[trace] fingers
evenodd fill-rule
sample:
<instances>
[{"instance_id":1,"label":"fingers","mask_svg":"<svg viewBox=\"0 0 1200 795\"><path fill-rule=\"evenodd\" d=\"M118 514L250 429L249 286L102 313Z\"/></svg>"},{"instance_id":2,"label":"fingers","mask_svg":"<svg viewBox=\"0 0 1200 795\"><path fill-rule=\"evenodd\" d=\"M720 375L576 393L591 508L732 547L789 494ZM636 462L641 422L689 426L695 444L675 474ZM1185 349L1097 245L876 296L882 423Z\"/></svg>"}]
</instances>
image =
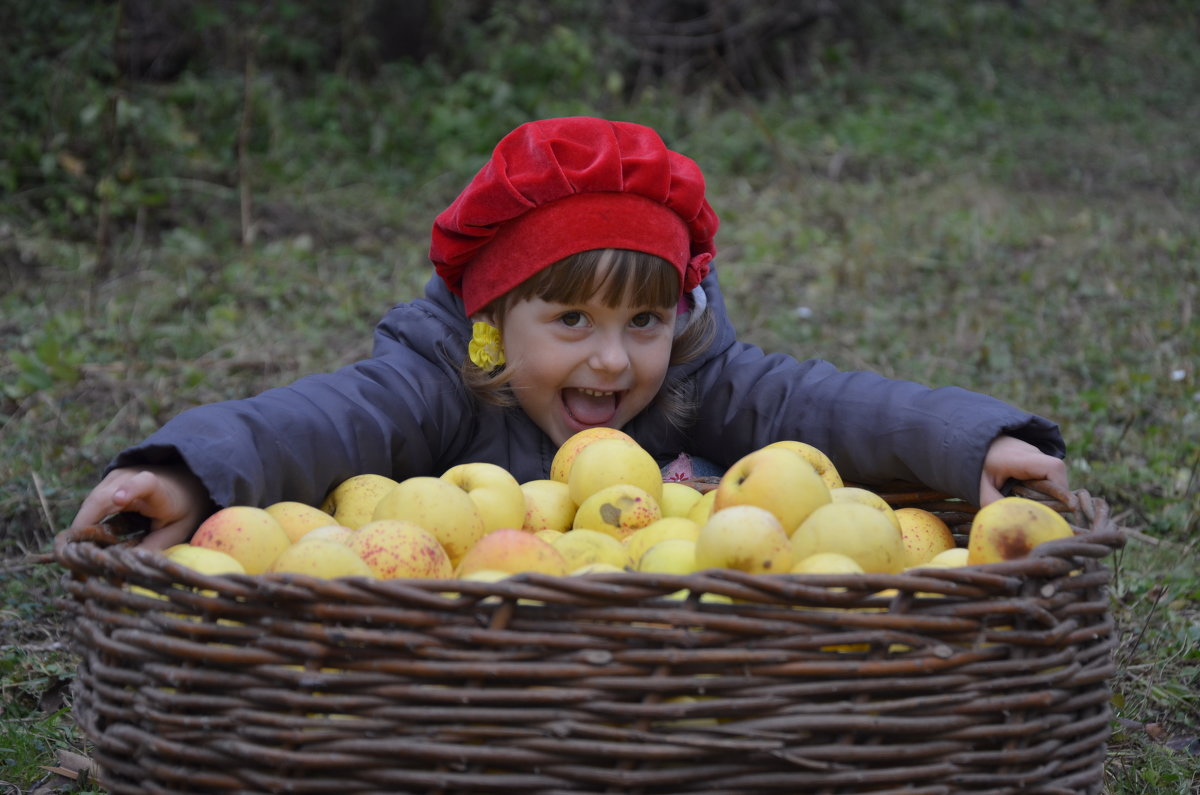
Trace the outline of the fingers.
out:
<instances>
[{"instance_id":1,"label":"fingers","mask_svg":"<svg viewBox=\"0 0 1200 795\"><path fill-rule=\"evenodd\" d=\"M99 523L112 514L121 512L125 509L116 500L116 493L130 474L124 470L113 470L86 496L71 524L72 529L80 528Z\"/></svg>"},{"instance_id":2,"label":"fingers","mask_svg":"<svg viewBox=\"0 0 1200 795\"><path fill-rule=\"evenodd\" d=\"M1070 493L1066 466L1063 460L1037 452L1026 457L1014 460L1009 469L1010 476L1027 483L1032 487L1057 499L1063 500L1065 495Z\"/></svg>"},{"instance_id":3,"label":"fingers","mask_svg":"<svg viewBox=\"0 0 1200 795\"><path fill-rule=\"evenodd\" d=\"M1043 467L1044 471L1043 479L1047 480L1065 490L1069 490L1067 466L1063 460L1050 456L1043 456L1046 460Z\"/></svg>"},{"instance_id":4,"label":"fingers","mask_svg":"<svg viewBox=\"0 0 1200 795\"><path fill-rule=\"evenodd\" d=\"M125 468L112 470L84 500L72 524L72 528L80 528L103 521L108 516L121 513L138 514L150 520L151 534L142 542L149 548L161 549L187 540L198 523L207 504L207 493L198 479L183 467L149 467L144 469Z\"/></svg>"},{"instance_id":5,"label":"fingers","mask_svg":"<svg viewBox=\"0 0 1200 795\"><path fill-rule=\"evenodd\" d=\"M112 502L121 510L140 514L153 520L152 525L153 529L159 529L177 521L187 512L187 506L183 504L176 490L156 472L143 470L120 482L113 490Z\"/></svg>"},{"instance_id":6,"label":"fingers","mask_svg":"<svg viewBox=\"0 0 1200 795\"><path fill-rule=\"evenodd\" d=\"M979 499L980 503L979 507L982 507L1002 497L1001 493L993 484L985 473L981 480Z\"/></svg>"},{"instance_id":7,"label":"fingers","mask_svg":"<svg viewBox=\"0 0 1200 795\"><path fill-rule=\"evenodd\" d=\"M1059 458L1045 454L1029 443L1002 434L992 442L985 457L980 484L980 507L1001 497L1000 488L1009 478L1031 484L1040 483L1038 490L1067 504L1071 503L1066 464Z\"/></svg>"}]
</instances>

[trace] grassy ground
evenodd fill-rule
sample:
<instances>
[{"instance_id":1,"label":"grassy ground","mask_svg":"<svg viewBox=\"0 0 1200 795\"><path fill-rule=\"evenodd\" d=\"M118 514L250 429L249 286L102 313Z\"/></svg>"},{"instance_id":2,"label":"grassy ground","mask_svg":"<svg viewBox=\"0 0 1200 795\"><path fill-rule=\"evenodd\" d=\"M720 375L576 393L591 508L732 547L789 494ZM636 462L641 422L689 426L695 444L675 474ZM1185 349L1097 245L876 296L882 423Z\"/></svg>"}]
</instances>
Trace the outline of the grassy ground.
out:
<instances>
[{"instance_id":1,"label":"grassy ground","mask_svg":"<svg viewBox=\"0 0 1200 795\"><path fill-rule=\"evenodd\" d=\"M1112 606L1122 631L1107 787L1114 793L1188 793L1200 786L1200 577L1194 564L1200 509L1200 329L1197 320L1200 272L1200 56L1193 47L1200 24L1188 5L1065 2L1018 13L997 3L964 3L958 15L911 12L901 47L885 40L854 58L836 46L817 52L803 88L756 101L716 90L678 104L664 95L586 102L549 93L526 113L602 112L652 124L706 168L712 202L722 216L719 263L731 310L743 335L767 348L935 384L957 384L996 395L1062 423L1074 483L1108 499L1132 536L1116 558ZM0 651L0 783L15 793L33 787L60 748L81 749L62 696L74 666L60 636L57 571L31 562L67 522L110 455L188 406L249 393L361 357L369 350L370 327L389 304L416 293L427 276L427 225L479 161L480 150L510 128L511 114L478 114L472 136L443 136L433 153L401 157L361 139L354 115L395 102L403 74L348 91L328 77L308 93L289 92L263 75L250 184L257 235L242 245L237 185L215 144L208 150L195 96L236 109L240 76L216 74L181 85L135 87L127 99L147 119L173 119L172 135L193 143L139 162L147 172L128 184L142 191L113 225L111 269L98 262L95 234L103 202L50 204L18 191L2 204L0 243L6 285L0 300Z\"/></svg>"}]
</instances>

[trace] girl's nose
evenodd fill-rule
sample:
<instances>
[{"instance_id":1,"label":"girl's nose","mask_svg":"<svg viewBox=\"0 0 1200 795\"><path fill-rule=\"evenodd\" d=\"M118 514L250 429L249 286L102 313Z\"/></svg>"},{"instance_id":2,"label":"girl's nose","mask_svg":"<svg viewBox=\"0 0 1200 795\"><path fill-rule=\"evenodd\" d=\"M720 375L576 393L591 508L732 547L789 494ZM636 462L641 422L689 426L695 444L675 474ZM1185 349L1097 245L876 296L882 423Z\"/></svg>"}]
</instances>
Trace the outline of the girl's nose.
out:
<instances>
[{"instance_id":1,"label":"girl's nose","mask_svg":"<svg viewBox=\"0 0 1200 795\"><path fill-rule=\"evenodd\" d=\"M619 335L610 335L602 334L596 336L596 344L589 359L589 366L596 371L615 373L623 372L630 366L630 358L623 341Z\"/></svg>"}]
</instances>

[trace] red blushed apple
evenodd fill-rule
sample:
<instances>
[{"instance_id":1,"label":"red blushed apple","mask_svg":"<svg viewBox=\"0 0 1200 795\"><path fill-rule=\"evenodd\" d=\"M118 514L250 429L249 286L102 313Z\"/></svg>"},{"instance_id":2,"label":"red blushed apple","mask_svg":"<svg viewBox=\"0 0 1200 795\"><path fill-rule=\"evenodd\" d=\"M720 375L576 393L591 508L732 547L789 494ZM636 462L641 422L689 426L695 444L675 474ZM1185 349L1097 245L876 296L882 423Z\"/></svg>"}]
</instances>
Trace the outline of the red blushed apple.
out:
<instances>
[{"instance_id":1,"label":"red blushed apple","mask_svg":"<svg viewBox=\"0 0 1200 795\"><path fill-rule=\"evenodd\" d=\"M376 520L368 523L360 528L348 539L347 544L369 567L374 576L381 579L404 578L447 578L453 575L453 567L449 557L435 536L413 522L401 520Z\"/></svg>"},{"instance_id":2,"label":"red blushed apple","mask_svg":"<svg viewBox=\"0 0 1200 795\"><path fill-rule=\"evenodd\" d=\"M411 521L435 536L450 557L452 562L457 562L486 532L483 520L474 502L462 488L440 477L418 476L405 479L380 500L373 513L372 520L391 519Z\"/></svg>"},{"instance_id":3,"label":"red blushed apple","mask_svg":"<svg viewBox=\"0 0 1200 795\"><path fill-rule=\"evenodd\" d=\"M265 572L271 564L291 543L287 534L276 519L263 509L249 506L232 506L217 511L202 523L191 539L191 545L223 551L239 561L249 575Z\"/></svg>"},{"instance_id":4,"label":"red blushed apple","mask_svg":"<svg viewBox=\"0 0 1200 795\"><path fill-rule=\"evenodd\" d=\"M456 569L456 576L464 577L478 570L506 571L512 574L527 572L538 572L562 577L568 572L565 558L549 543L533 534L517 529L499 529L486 534L471 547L461 559Z\"/></svg>"}]
</instances>

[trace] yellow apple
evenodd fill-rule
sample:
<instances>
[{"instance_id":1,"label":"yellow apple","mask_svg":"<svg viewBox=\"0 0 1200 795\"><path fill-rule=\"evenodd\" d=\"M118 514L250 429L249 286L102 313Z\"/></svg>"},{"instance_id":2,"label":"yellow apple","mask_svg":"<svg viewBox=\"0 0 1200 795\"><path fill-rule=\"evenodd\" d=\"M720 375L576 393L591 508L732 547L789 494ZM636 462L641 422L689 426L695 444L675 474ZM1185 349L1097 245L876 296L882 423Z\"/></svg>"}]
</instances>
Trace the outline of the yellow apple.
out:
<instances>
[{"instance_id":1,"label":"yellow apple","mask_svg":"<svg viewBox=\"0 0 1200 795\"><path fill-rule=\"evenodd\" d=\"M664 517L640 529L624 539L623 543L635 564L648 548L662 541L674 538L689 540L694 542L698 536L700 525L689 519L682 517Z\"/></svg>"},{"instance_id":2,"label":"yellow apple","mask_svg":"<svg viewBox=\"0 0 1200 795\"><path fill-rule=\"evenodd\" d=\"M374 520L354 531L347 544L370 568L373 576L381 579L404 578L450 578L453 574L453 566L447 553L434 535L410 520Z\"/></svg>"},{"instance_id":3,"label":"yellow apple","mask_svg":"<svg viewBox=\"0 0 1200 795\"><path fill-rule=\"evenodd\" d=\"M843 480L830 458L821 450L814 446L803 442L792 440L781 440L770 444L766 447L782 447L796 452L809 461L830 489L838 488L844 486Z\"/></svg>"},{"instance_id":4,"label":"yellow apple","mask_svg":"<svg viewBox=\"0 0 1200 795\"><path fill-rule=\"evenodd\" d=\"M626 433L618 429L605 427L594 427L577 432L569 438L560 446L551 462L550 479L563 483L567 483L570 470L575 458L581 450L594 441L601 439L617 439L635 443L634 439Z\"/></svg>"},{"instance_id":5,"label":"yellow apple","mask_svg":"<svg viewBox=\"0 0 1200 795\"><path fill-rule=\"evenodd\" d=\"M328 540L316 539L299 544L293 545L284 550L272 563L268 571L275 573L291 573L304 574L326 579L351 576L372 577L372 572L368 565L353 551L347 545Z\"/></svg>"},{"instance_id":6,"label":"yellow apple","mask_svg":"<svg viewBox=\"0 0 1200 795\"><path fill-rule=\"evenodd\" d=\"M939 569L960 568L968 565L968 549L959 547L955 547L940 552L925 562L905 569L906 572L919 569ZM917 591L917 596L936 598L945 597L943 593Z\"/></svg>"},{"instance_id":7,"label":"yellow apple","mask_svg":"<svg viewBox=\"0 0 1200 795\"><path fill-rule=\"evenodd\" d=\"M525 495L515 477L501 466L484 461L455 465L442 474L441 478L462 488L475 503L487 531L503 528L522 529L526 512Z\"/></svg>"},{"instance_id":8,"label":"yellow apple","mask_svg":"<svg viewBox=\"0 0 1200 795\"><path fill-rule=\"evenodd\" d=\"M552 545L532 534L518 529L502 528L486 533L463 555L456 568L456 576L463 577L481 569L488 569L513 573L536 572L558 576L566 575L567 567L565 559Z\"/></svg>"},{"instance_id":9,"label":"yellow apple","mask_svg":"<svg viewBox=\"0 0 1200 795\"><path fill-rule=\"evenodd\" d=\"M832 552L822 552L810 555L798 561L791 569L791 573L798 574L816 573L823 574L843 574L864 573L863 568L852 558L844 554Z\"/></svg>"},{"instance_id":10,"label":"yellow apple","mask_svg":"<svg viewBox=\"0 0 1200 795\"><path fill-rule=\"evenodd\" d=\"M552 544L566 532L552 529L541 529L543 530L532 531L535 536Z\"/></svg>"},{"instance_id":11,"label":"yellow apple","mask_svg":"<svg viewBox=\"0 0 1200 795\"><path fill-rule=\"evenodd\" d=\"M428 476L415 476L402 481L379 500L371 520L396 519L410 521L435 535L455 565L471 546L484 536L486 530L476 504L463 489L444 479Z\"/></svg>"},{"instance_id":12,"label":"yellow apple","mask_svg":"<svg viewBox=\"0 0 1200 795\"><path fill-rule=\"evenodd\" d=\"M217 550L185 543L181 543L168 548L162 552L169 559L200 573L208 575L245 574L245 569L239 561L226 553ZM160 599L169 599L166 596L138 586L130 586L129 590ZM173 617L196 621L201 620L199 615L171 613ZM213 597L217 596L216 590L199 590L202 595ZM233 625L240 623L225 619L218 619L218 624Z\"/></svg>"},{"instance_id":13,"label":"yellow apple","mask_svg":"<svg viewBox=\"0 0 1200 795\"><path fill-rule=\"evenodd\" d=\"M810 555L796 562L790 573L795 574L859 574L864 573L863 569L854 559L839 553L826 552ZM870 647L863 644L851 644L849 645L825 646L821 647L823 651L864 651ZM845 587L829 587L830 591L845 592ZM800 609L810 609L804 606L796 606Z\"/></svg>"},{"instance_id":14,"label":"yellow apple","mask_svg":"<svg viewBox=\"0 0 1200 795\"><path fill-rule=\"evenodd\" d=\"M810 513L819 506L830 502L830 490L811 464L799 454L783 447L764 447L749 453L731 466L721 478L716 493L714 512L736 505L753 505L771 512L790 535Z\"/></svg>"},{"instance_id":15,"label":"yellow apple","mask_svg":"<svg viewBox=\"0 0 1200 795\"><path fill-rule=\"evenodd\" d=\"M550 543L563 556L568 571L573 571L583 566L595 563L605 563L621 569L633 566L629 553L622 543L608 533L585 528L571 529Z\"/></svg>"},{"instance_id":16,"label":"yellow apple","mask_svg":"<svg viewBox=\"0 0 1200 795\"><path fill-rule=\"evenodd\" d=\"M302 537L299 541L322 539L335 541L341 543L347 543L349 538L355 531L345 525L333 524L329 524L311 530Z\"/></svg>"},{"instance_id":17,"label":"yellow apple","mask_svg":"<svg viewBox=\"0 0 1200 795\"><path fill-rule=\"evenodd\" d=\"M693 487L680 482L670 481L663 483L663 489L660 507L664 517L687 517L690 511L703 496L700 491Z\"/></svg>"},{"instance_id":18,"label":"yellow apple","mask_svg":"<svg viewBox=\"0 0 1200 795\"><path fill-rule=\"evenodd\" d=\"M729 568L751 573L788 573L794 564L796 557L789 542L787 532L773 513L765 508L749 504L740 504L716 510L699 531L696 542L696 569ZM824 488L818 477L817 482Z\"/></svg>"},{"instance_id":19,"label":"yellow apple","mask_svg":"<svg viewBox=\"0 0 1200 795\"><path fill-rule=\"evenodd\" d=\"M491 569L479 569L463 575L455 574L455 578L471 581L484 582L498 582L513 576L510 572ZM462 592L442 592L442 596L451 599L456 599L462 596ZM490 596L482 599L481 603L487 604L501 601L500 597Z\"/></svg>"},{"instance_id":20,"label":"yellow apple","mask_svg":"<svg viewBox=\"0 0 1200 795\"><path fill-rule=\"evenodd\" d=\"M205 520L197 529L191 540L191 545L222 551L237 559L248 574L261 574L291 543L286 533L275 518L261 508L246 506L230 506L217 511Z\"/></svg>"},{"instance_id":21,"label":"yellow apple","mask_svg":"<svg viewBox=\"0 0 1200 795\"><path fill-rule=\"evenodd\" d=\"M836 552L851 557L868 573L896 573L902 570L904 562L904 548L899 529L877 509L858 502L834 502L817 508L791 536L791 545L797 559L801 560L819 552Z\"/></svg>"},{"instance_id":22,"label":"yellow apple","mask_svg":"<svg viewBox=\"0 0 1200 795\"><path fill-rule=\"evenodd\" d=\"M848 503L855 502L871 507L883 514L898 530L903 530L893 508L878 494L865 488L845 487L830 489L831 501Z\"/></svg>"},{"instance_id":23,"label":"yellow apple","mask_svg":"<svg viewBox=\"0 0 1200 795\"><path fill-rule=\"evenodd\" d=\"M551 479L535 479L520 484L525 500L525 516L522 529L533 532L548 529L564 532L571 528L577 506L570 496L569 488L565 482Z\"/></svg>"},{"instance_id":24,"label":"yellow apple","mask_svg":"<svg viewBox=\"0 0 1200 795\"><path fill-rule=\"evenodd\" d=\"M941 518L929 511L915 507L905 507L894 510L894 515L899 522L905 551L905 569L926 563L941 552L955 548L956 544L954 537L948 526Z\"/></svg>"},{"instance_id":25,"label":"yellow apple","mask_svg":"<svg viewBox=\"0 0 1200 795\"><path fill-rule=\"evenodd\" d=\"M648 548L641 556L637 562L636 570L645 573L678 574L688 574L698 570L696 558L696 542L685 539L677 538L661 541Z\"/></svg>"},{"instance_id":26,"label":"yellow apple","mask_svg":"<svg viewBox=\"0 0 1200 795\"><path fill-rule=\"evenodd\" d=\"M508 578L512 576L511 572L504 571L493 569L478 569L463 575L459 575L460 579L483 582L497 582Z\"/></svg>"},{"instance_id":27,"label":"yellow apple","mask_svg":"<svg viewBox=\"0 0 1200 795\"><path fill-rule=\"evenodd\" d=\"M1057 512L1045 504L1023 497L1003 497L980 509L972 520L968 538L968 563L972 565L1019 559L1027 556L1033 548L1046 541L1073 536L1074 532L1068 522Z\"/></svg>"},{"instance_id":28,"label":"yellow apple","mask_svg":"<svg viewBox=\"0 0 1200 795\"><path fill-rule=\"evenodd\" d=\"M275 518L287 534L293 544L310 531L318 527L337 523L333 516L318 508L296 501L281 501L268 506L264 510Z\"/></svg>"},{"instance_id":29,"label":"yellow apple","mask_svg":"<svg viewBox=\"0 0 1200 795\"><path fill-rule=\"evenodd\" d=\"M239 561L227 553L217 550L185 543L172 546L163 552L168 558L203 574L214 575L233 573L244 574L246 569Z\"/></svg>"},{"instance_id":30,"label":"yellow apple","mask_svg":"<svg viewBox=\"0 0 1200 795\"><path fill-rule=\"evenodd\" d=\"M698 601L702 603L723 604L734 604L733 598L724 594L704 592L699 595ZM682 589L672 593L663 595L664 598L680 601L687 600L693 596L693 592L689 589ZM698 674L697 676L707 676Z\"/></svg>"},{"instance_id":31,"label":"yellow apple","mask_svg":"<svg viewBox=\"0 0 1200 795\"><path fill-rule=\"evenodd\" d=\"M969 554L966 548L955 547L938 553L934 557L917 567L952 568L958 568L968 565L968 558Z\"/></svg>"},{"instance_id":32,"label":"yellow apple","mask_svg":"<svg viewBox=\"0 0 1200 795\"><path fill-rule=\"evenodd\" d=\"M717 490L713 489L702 494L701 499L696 502L689 511L686 518L694 522L699 526L704 524L713 513L715 500L717 496Z\"/></svg>"},{"instance_id":33,"label":"yellow apple","mask_svg":"<svg viewBox=\"0 0 1200 795\"><path fill-rule=\"evenodd\" d=\"M660 467L651 455L636 443L619 439L598 439L587 445L576 455L568 477L570 496L578 507L591 495L608 486L623 484L636 486L651 496L657 506L662 497L663 480Z\"/></svg>"},{"instance_id":34,"label":"yellow apple","mask_svg":"<svg viewBox=\"0 0 1200 795\"><path fill-rule=\"evenodd\" d=\"M374 474L359 474L351 477L343 481L328 494L320 507L322 511L334 517L336 523L355 529L372 520L374 510L381 498L398 484L395 480L385 476Z\"/></svg>"},{"instance_id":35,"label":"yellow apple","mask_svg":"<svg viewBox=\"0 0 1200 795\"><path fill-rule=\"evenodd\" d=\"M620 542L636 531L662 518L661 510L655 499L642 489L634 485L620 483L600 488L580 504L573 520L573 528L585 528L606 533Z\"/></svg>"},{"instance_id":36,"label":"yellow apple","mask_svg":"<svg viewBox=\"0 0 1200 795\"><path fill-rule=\"evenodd\" d=\"M624 573L626 569L608 563L600 562L594 562L580 567L569 572L569 576L581 576L591 574Z\"/></svg>"}]
</instances>

